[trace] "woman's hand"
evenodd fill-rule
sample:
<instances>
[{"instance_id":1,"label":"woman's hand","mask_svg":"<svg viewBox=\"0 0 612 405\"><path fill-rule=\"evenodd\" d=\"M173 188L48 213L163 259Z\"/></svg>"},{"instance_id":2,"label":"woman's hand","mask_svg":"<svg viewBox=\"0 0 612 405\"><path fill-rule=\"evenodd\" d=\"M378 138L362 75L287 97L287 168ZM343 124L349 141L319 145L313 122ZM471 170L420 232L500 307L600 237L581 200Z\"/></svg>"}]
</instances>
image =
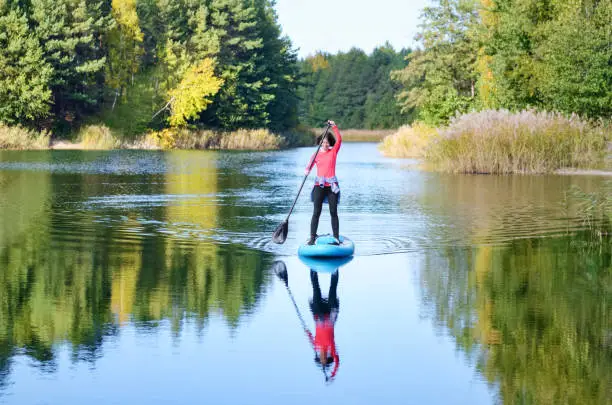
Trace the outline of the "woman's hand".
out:
<instances>
[{"instance_id":1,"label":"woman's hand","mask_svg":"<svg viewBox=\"0 0 612 405\"><path fill-rule=\"evenodd\" d=\"M334 121L330 120L328 120L328 124L331 126L336 126L336 123Z\"/></svg>"}]
</instances>

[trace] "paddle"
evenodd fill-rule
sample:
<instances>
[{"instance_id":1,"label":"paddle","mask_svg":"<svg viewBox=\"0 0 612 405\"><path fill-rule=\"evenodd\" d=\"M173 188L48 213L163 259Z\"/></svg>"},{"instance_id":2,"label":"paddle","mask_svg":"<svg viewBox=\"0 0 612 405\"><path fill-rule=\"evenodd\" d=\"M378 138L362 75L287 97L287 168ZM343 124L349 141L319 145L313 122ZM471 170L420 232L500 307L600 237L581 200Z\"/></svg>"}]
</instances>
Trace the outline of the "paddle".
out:
<instances>
[{"instance_id":1,"label":"paddle","mask_svg":"<svg viewBox=\"0 0 612 405\"><path fill-rule=\"evenodd\" d=\"M309 330L306 324L296 303L292 293L288 285L288 274L285 263L282 261L275 261L272 267L274 272L278 278L282 280L288 292L302 326L305 331Z\"/></svg>"},{"instance_id":2,"label":"paddle","mask_svg":"<svg viewBox=\"0 0 612 405\"><path fill-rule=\"evenodd\" d=\"M327 126L324 132L321 137L321 141L319 142L318 147L306 174L298 191L297 195L289 212L286 218L274 231L272 239L275 243L279 244L283 244L286 240L288 232L288 221L291 214L294 208L301 191L308 176L314 165L316 157L331 125L328 122Z\"/></svg>"}]
</instances>

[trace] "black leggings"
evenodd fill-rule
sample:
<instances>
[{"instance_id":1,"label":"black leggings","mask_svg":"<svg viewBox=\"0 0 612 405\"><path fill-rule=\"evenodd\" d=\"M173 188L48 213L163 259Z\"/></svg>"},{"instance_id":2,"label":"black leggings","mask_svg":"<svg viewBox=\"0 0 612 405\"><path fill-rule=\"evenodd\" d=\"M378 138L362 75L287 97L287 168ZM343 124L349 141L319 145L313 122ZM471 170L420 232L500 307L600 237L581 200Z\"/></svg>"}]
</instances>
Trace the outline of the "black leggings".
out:
<instances>
[{"instance_id":1,"label":"black leggings","mask_svg":"<svg viewBox=\"0 0 612 405\"><path fill-rule=\"evenodd\" d=\"M315 236L317 232L319 220L322 211L322 207L325 196L327 196L331 218L332 229L333 231L333 236L337 238L339 237L339 221L337 211L338 199L338 195L331 191L331 187L327 186L322 188L319 186L315 186L313 192L313 200L314 208L311 223L311 236Z\"/></svg>"},{"instance_id":2,"label":"black leggings","mask_svg":"<svg viewBox=\"0 0 612 405\"><path fill-rule=\"evenodd\" d=\"M317 273L311 269L310 272L311 283L313 288L313 297L310 303L310 308L314 316L321 318L332 313L335 309L336 314L339 309L339 301L337 295L337 288L339 277L338 271L336 271L332 274L330 284L329 291L327 299L323 299L320 287ZM331 321L335 322L335 318Z\"/></svg>"}]
</instances>

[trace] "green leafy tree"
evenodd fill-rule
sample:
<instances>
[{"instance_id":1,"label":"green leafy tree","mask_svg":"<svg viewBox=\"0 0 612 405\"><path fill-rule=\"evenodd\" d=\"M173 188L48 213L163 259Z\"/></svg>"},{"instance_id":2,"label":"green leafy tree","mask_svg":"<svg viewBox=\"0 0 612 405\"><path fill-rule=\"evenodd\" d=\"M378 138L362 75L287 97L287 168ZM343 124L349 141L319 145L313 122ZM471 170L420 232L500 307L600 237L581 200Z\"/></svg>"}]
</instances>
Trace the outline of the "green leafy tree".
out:
<instances>
[{"instance_id":1,"label":"green leafy tree","mask_svg":"<svg viewBox=\"0 0 612 405\"><path fill-rule=\"evenodd\" d=\"M9 124L17 124L25 122L34 122L45 117L49 111L51 94L49 84L53 71L50 65L44 61L42 49L35 35L30 32L27 19L19 6L12 7L4 0L0 0L0 121Z\"/></svg>"},{"instance_id":2,"label":"green leafy tree","mask_svg":"<svg viewBox=\"0 0 612 405\"><path fill-rule=\"evenodd\" d=\"M124 93L126 86L133 78L139 67L142 50L143 33L140 29L135 0L112 0L112 15L115 21L114 28L110 30L108 42L108 60L106 66L106 80L108 85L115 90L115 97L120 96Z\"/></svg>"},{"instance_id":3,"label":"green leafy tree","mask_svg":"<svg viewBox=\"0 0 612 405\"><path fill-rule=\"evenodd\" d=\"M445 122L457 112L465 112L475 104L477 72L475 66L477 60L478 38L476 31L478 20L475 2L470 0L438 0L435 5L424 9L422 15L422 30L417 37L424 48L409 55L407 68L393 72L393 78L402 83L404 89L398 96L403 113L418 110L419 117L426 122L434 125Z\"/></svg>"},{"instance_id":4,"label":"green leafy tree","mask_svg":"<svg viewBox=\"0 0 612 405\"><path fill-rule=\"evenodd\" d=\"M544 108L569 113L575 113L591 117L612 117L612 31L610 27L612 23L612 1L581 1L565 5L560 2L558 17L544 25L540 31L543 39L537 46L535 61L536 69L535 78Z\"/></svg>"}]
</instances>

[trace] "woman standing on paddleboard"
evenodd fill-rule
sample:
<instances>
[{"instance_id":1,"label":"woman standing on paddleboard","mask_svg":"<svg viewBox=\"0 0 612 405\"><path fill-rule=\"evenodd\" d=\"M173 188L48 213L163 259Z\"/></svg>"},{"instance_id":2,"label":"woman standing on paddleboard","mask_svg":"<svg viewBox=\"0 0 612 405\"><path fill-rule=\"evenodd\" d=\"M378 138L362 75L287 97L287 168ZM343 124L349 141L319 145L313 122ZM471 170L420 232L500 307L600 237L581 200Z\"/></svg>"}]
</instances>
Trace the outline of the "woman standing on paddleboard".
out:
<instances>
[{"instance_id":1,"label":"woman standing on paddleboard","mask_svg":"<svg viewBox=\"0 0 612 405\"><path fill-rule=\"evenodd\" d=\"M330 120L328 122L333 132L333 136L326 132L322 141L320 149L311 159L305 171L306 176L315 164L317 167L317 174L311 196L314 205L311 223L310 236L307 242L308 245L313 245L316 239L319 220L322 210L322 206L324 202L328 203L330 212L333 235L336 240L336 244L339 244L339 220L337 212L337 208L340 198L340 188L335 172L337 156L342 142L342 136L335 122Z\"/></svg>"}]
</instances>

